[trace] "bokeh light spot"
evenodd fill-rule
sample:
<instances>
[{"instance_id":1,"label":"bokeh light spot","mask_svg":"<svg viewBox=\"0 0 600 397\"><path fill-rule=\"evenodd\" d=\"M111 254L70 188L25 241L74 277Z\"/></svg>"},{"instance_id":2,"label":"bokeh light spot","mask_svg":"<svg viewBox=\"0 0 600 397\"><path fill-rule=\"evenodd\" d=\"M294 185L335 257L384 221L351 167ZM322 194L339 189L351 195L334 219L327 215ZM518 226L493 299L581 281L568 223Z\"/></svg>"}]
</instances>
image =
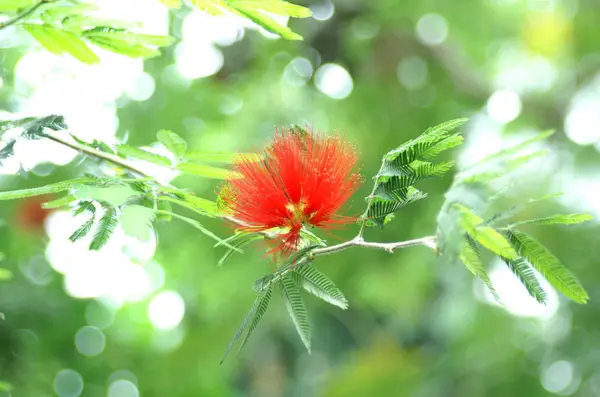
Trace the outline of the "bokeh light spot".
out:
<instances>
[{"instance_id":1,"label":"bokeh light spot","mask_svg":"<svg viewBox=\"0 0 600 397\"><path fill-rule=\"evenodd\" d=\"M421 17L417 23L416 30L418 39L426 45L438 45L443 43L446 39L448 35L448 25L446 19L438 14L432 13L430 14L426 14Z\"/></svg>"},{"instance_id":2,"label":"bokeh light spot","mask_svg":"<svg viewBox=\"0 0 600 397\"><path fill-rule=\"evenodd\" d=\"M183 41L176 47L176 64L180 75L185 78L190 80L210 76L218 72L224 64L224 58L222 52L211 44L203 44L199 45L195 43L190 43Z\"/></svg>"},{"instance_id":3,"label":"bokeh light spot","mask_svg":"<svg viewBox=\"0 0 600 397\"><path fill-rule=\"evenodd\" d=\"M155 82L153 77L147 73L142 73L133 80L130 85L126 87L125 91L128 97L136 101L144 101L150 98L153 94L155 90Z\"/></svg>"},{"instance_id":4,"label":"bokeh light spot","mask_svg":"<svg viewBox=\"0 0 600 397\"><path fill-rule=\"evenodd\" d=\"M100 354L105 349L106 339L103 333L99 328L92 326L84 326L78 330L75 336L75 344L78 351L83 355L92 357Z\"/></svg>"},{"instance_id":5,"label":"bokeh light spot","mask_svg":"<svg viewBox=\"0 0 600 397\"><path fill-rule=\"evenodd\" d=\"M108 393L108 397L139 397L139 392L137 386L129 380L122 379L114 381L110 386Z\"/></svg>"},{"instance_id":6,"label":"bokeh light spot","mask_svg":"<svg viewBox=\"0 0 600 397\"><path fill-rule=\"evenodd\" d=\"M562 360L553 363L541 371L541 385L548 391L554 393L565 395L572 394L575 390L570 387L574 382L576 377L574 365L570 362Z\"/></svg>"},{"instance_id":7,"label":"bokeh light spot","mask_svg":"<svg viewBox=\"0 0 600 397\"><path fill-rule=\"evenodd\" d=\"M84 384L82 376L77 372L71 369L62 369L55 377L53 383L54 389L57 394L61 397L76 397L80 396L84 388Z\"/></svg>"},{"instance_id":8,"label":"bokeh light spot","mask_svg":"<svg viewBox=\"0 0 600 397\"><path fill-rule=\"evenodd\" d=\"M520 115L522 108L521 98L514 92L506 90L500 90L495 92L494 92L487 102L487 111L490 117L495 121L499 123L504 124L514 120Z\"/></svg>"},{"instance_id":9,"label":"bokeh light spot","mask_svg":"<svg viewBox=\"0 0 600 397\"><path fill-rule=\"evenodd\" d=\"M334 4L330 0L325 0L315 4L311 4L309 8L311 9L313 18L320 21L324 21L330 19L334 15L335 9Z\"/></svg>"},{"instance_id":10,"label":"bokeh light spot","mask_svg":"<svg viewBox=\"0 0 600 397\"><path fill-rule=\"evenodd\" d=\"M349 96L353 89L353 81L348 71L341 66L337 64L328 63L321 66L317 71L315 77L315 84L320 91L326 95L334 99L343 99Z\"/></svg>"},{"instance_id":11,"label":"bokeh light spot","mask_svg":"<svg viewBox=\"0 0 600 397\"><path fill-rule=\"evenodd\" d=\"M155 296L150 302L148 309L148 313L150 320L155 327L161 329L171 329L176 327L182 321L185 311L185 304L182 297L176 291L163 291Z\"/></svg>"},{"instance_id":12,"label":"bokeh light spot","mask_svg":"<svg viewBox=\"0 0 600 397\"><path fill-rule=\"evenodd\" d=\"M397 69L397 76L400 83L406 88L410 90L418 89L422 87L426 84L428 77L427 63L422 58L415 56L410 56L399 62Z\"/></svg>"}]
</instances>

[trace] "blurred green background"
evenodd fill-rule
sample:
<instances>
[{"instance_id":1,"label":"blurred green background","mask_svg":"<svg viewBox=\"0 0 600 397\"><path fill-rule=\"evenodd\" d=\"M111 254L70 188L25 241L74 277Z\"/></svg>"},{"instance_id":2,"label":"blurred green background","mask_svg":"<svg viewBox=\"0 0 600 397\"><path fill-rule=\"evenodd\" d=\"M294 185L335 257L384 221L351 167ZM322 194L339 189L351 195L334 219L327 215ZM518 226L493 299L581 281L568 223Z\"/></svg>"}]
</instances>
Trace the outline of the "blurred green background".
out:
<instances>
[{"instance_id":1,"label":"blurred green background","mask_svg":"<svg viewBox=\"0 0 600 397\"><path fill-rule=\"evenodd\" d=\"M595 226L537 228L531 231L578 275L592 297L589 305L576 305L552 292L547 306L539 306L504 267L491 272L506 307L498 306L464 267L442 261L422 246L393 254L355 249L319 259L314 264L334 280L351 302L346 312L306 296L313 332L313 351L310 356L304 349L283 307L277 298L242 353L219 366L222 353L253 301L252 282L270 270L262 245L253 246L221 268L215 265L224 251L186 223L160 223L145 242L120 232L101 252L89 252L84 244L71 244L66 237L79 225L68 213L39 213L37 200L0 203L0 266L13 272L13 278L0 283L0 379L13 385L15 390L0 392L3 397L275 396L600 396L600 277L597 269L600 247ZM209 16L189 8L172 11L154 0L96 1L107 14L119 19L140 20L150 32L171 34L178 40L158 57L144 62L101 51L102 64L90 66L44 51L24 33L11 28L0 31L0 107L7 112L28 115L63 114L72 131L82 139L148 145L158 129L169 128L186 138L193 150L248 151L261 147L279 125L309 124L322 131L340 131L357 144L366 183L350 204L350 213L360 214L382 154L435 124L461 116L472 119L464 129L466 144L455 153L459 167L543 129L557 129L550 143L551 154L538 162L510 190L508 201L561 190L567 194L556 203L570 210L600 213L600 49L599 38L600 4L597 0L464 0L446 1L352 0L301 2L313 10L313 18L289 21L305 41L286 41L244 26L235 18ZM38 186L80 174L83 165L73 152L34 141L19 142L15 155L0 167L0 190ZM366 238L376 241L398 241L434 234L436 216L452 177L423 185L430 197L403 210L384 230L368 230ZM187 176L172 181L205 197L215 197L216 183ZM215 219L205 224L222 237L233 230ZM352 226L336 234L339 239L351 238L356 232Z\"/></svg>"}]
</instances>

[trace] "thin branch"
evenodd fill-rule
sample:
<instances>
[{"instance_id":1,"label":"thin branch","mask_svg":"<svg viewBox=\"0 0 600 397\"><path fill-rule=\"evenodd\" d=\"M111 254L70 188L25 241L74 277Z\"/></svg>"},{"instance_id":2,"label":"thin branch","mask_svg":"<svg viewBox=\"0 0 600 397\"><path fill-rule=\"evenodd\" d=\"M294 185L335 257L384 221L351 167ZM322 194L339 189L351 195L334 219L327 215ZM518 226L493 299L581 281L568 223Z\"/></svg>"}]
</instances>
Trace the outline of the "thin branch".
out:
<instances>
[{"instance_id":1,"label":"thin branch","mask_svg":"<svg viewBox=\"0 0 600 397\"><path fill-rule=\"evenodd\" d=\"M64 145L80 152L112 163L129 170L145 178L155 179L145 172L140 170L135 166L123 159L115 155L82 145L74 141L72 142L66 140L58 136L51 130L47 129L44 133L45 137L60 144Z\"/></svg>"},{"instance_id":2,"label":"thin branch","mask_svg":"<svg viewBox=\"0 0 600 397\"><path fill-rule=\"evenodd\" d=\"M26 18L33 13L44 4L52 2L58 0L41 0L25 11L14 18L5 22L1 23L0 24L0 29L3 29L10 26L15 24L21 20Z\"/></svg>"},{"instance_id":3,"label":"thin branch","mask_svg":"<svg viewBox=\"0 0 600 397\"><path fill-rule=\"evenodd\" d=\"M416 239L399 242L387 243L380 243L364 241L360 235L346 242L331 246L315 249L311 251L306 255L288 266L279 268L273 273L273 277L270 278L260 287L264 290L274 283L280 280L287 274L300 266L302 266L313 259L318 256L322 256L340 252L352 247L358 247L381 250L392 253L396 250L420 245L425 246L435 251L436 249L436 236L428 236Z\"/></svg>"}]
</instances>

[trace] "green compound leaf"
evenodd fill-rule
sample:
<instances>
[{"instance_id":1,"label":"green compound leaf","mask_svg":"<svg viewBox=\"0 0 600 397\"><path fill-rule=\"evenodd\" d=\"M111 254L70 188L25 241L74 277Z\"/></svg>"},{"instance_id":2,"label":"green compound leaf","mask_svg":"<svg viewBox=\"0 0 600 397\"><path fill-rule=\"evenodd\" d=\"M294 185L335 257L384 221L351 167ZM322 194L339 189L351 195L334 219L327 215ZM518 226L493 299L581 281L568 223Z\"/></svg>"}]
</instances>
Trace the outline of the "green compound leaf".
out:
<instances>
[{"instance_id":1,"label":"green compound leaf","mask_svg":"<svg viewBox=\"0 0 600 397\"><path fill-rule=\"evenodd\" d=\"M305 305L299 290L291 274L287 274L281 278L280 283L281 291L285 306L291 318L302 341L310 354L311 348L311 335L310 326Z\"/></svg>"},{"instance_id":2,"label":"green compound leaf","mask_svg":"<svg viewBox=\"0 0 600 397\"><path fill-rule=\"evenodd\" d=\"M566 296L577 303L586 303L590 297L577 279L549 250L536 240L527 234L516 230L510 230L505 233L517 252L531 264L549 283Z\"/></svg>"},{"instance_id":3,"label":"green compound leaf","mask_svg":"<svg viewBox=\"0 0 600 397\"><path fill-rule=\"evenodd\" d=\"M326 276L317 270L312 266L302 266L293 272L297 283L303 287L306 291L330 304L337 306L344 310L348 308L348 302L346 298L336 285Z\"/></svg>"}]
</instances>

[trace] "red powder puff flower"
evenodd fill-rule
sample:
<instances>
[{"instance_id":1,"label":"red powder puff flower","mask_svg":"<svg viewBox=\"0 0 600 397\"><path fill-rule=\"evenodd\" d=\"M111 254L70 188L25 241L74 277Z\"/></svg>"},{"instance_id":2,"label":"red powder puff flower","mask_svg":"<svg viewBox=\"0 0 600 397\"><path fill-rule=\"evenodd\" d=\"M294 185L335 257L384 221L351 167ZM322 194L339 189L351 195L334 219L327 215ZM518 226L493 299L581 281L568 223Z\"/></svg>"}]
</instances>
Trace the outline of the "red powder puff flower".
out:
<instances>
[{"instance_id":1,"label":"red powder puff flower","mask_svg":"<svg viewBox=\"0 0 600 397\"><path fill-rule=\"evenodd\" d=\"M360 184L361 179L360 175L352 171L357 159L357 154L353 147L341 137L317 135L294 129L276 132L272 145L265 148L262 161L255 161L241 157L236 159L234 166L237 176L229 179L222 193L222 201L235 218L245 225L240 230L255 232L260 232L275 228L283 230L280 241L273 251L288 254L298 249L300 241L300 232L304 224L325 228L356 220L352 218L338 216L337 212L356 190Z\"/></svg>"}]
</instances>

